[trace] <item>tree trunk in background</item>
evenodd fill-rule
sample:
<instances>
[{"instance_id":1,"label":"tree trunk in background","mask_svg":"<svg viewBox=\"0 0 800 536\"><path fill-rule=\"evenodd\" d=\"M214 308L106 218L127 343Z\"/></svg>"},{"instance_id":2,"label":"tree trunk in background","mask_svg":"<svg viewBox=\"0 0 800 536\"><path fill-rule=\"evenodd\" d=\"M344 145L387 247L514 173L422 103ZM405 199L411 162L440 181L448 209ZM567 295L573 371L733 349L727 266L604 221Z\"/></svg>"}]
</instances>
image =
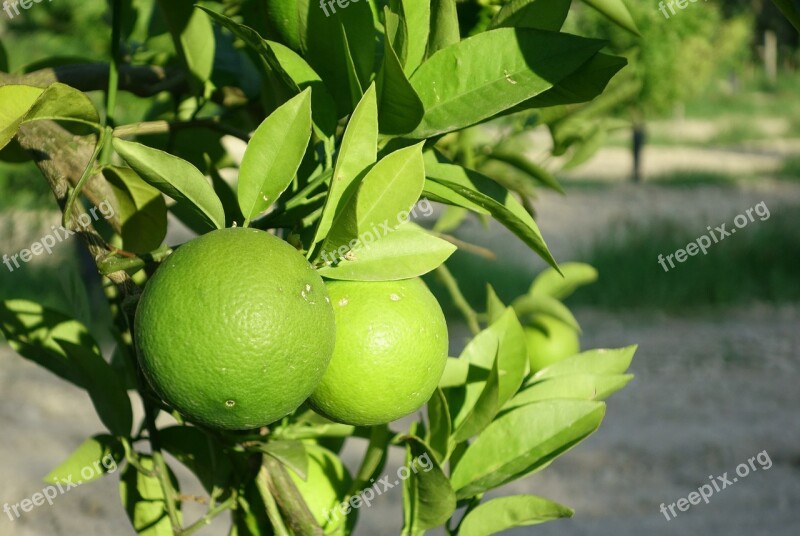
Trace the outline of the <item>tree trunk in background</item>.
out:
<instances>
[{"instance_id":1,"label":"tree trunk in background","mask_svg":"<svg viewBox=\"0 0 800 536\"><path fill-rule=\"evenodd\" d=\"M764 61L767 80L771 83L775 83L777 80L778 48L777 36L775 32L771 30L766 30L764 36Z\"/></svg>"},{"instance_id":2,"label":"tree trunk in background","mask_svg":"<svg viewBox=\"0 0 800 536\"><path fill-rule=\"evenodd\" d=\"M642 153L646 140L646 132L645 123L642 121L634 121L632 131L633 174L632 177L634 183L641 183L643 179L642 166Z\"/></svg>"}]
</instances>

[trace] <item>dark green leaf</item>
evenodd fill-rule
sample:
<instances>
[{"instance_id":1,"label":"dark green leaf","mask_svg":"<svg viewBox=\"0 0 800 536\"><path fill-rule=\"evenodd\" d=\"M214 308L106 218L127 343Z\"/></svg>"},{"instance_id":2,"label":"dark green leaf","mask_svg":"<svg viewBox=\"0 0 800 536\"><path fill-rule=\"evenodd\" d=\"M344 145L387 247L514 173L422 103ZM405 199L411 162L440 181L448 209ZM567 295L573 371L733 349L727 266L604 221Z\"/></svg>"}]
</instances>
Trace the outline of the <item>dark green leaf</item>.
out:
<instances>
[{"instance_id":1,"label":"dark green leaf","mask_svg":"<svg viewBox=\"0 0 800 536\"><path fill-rule=\"evenodd\" d=\"M184 465L196 476L207 492L211 492L215 485L224 488L227 484L233 468L230 459L225 453L216 439L196 428L187 426L176 425L159 430L159 441L162 449L168 452Z\"/></svg>"},{"instance_id":2,"label":"dark green leaf","mask_svg":"<svg viewBox=\"0 0 800 536\"><path fill-rule=\"evenodd\" d=\"M451 448L451 443L450 439L452 431L452 425L447 400L441 388L437 388L427 405L428 423L428 428L426 434L426 441L429 446L432 453L435 454L437 460L441 465L448 458Z\"/></svg>"},{"instance_id":3,"label":"dark green leaf","mask_svg":"<svg viewBox=\"0 0 800 536\"><path fill-rule=\"evenodd\" d=\"M455 44L461 40L460 34L456 0L430 0L430 30L427 53L429 57L440 50Z\"/></svg>"},{"instance_id":4,"label":"dark green leaf","mask_svg":"<svg viewBox=\"0 0 800 536\"><path fill-rule=\"evenodd\" d=\"M621 27L637 35L641 35L630 13L623 0L582 0L588 5L592 7Z\"/></svg>"},{"instance_id":5,"label":"dark green leaf","mask_svg":"<svg viewBox=\"0 0 800 536\"><path fill-rule=\"evenodd\" d=\"M103 169L103 175L109 183L117 201L117 216L122 227L120 248L134 253L146 253L158 248L166 237L167 227L167 208L162 193L145 182L131 169L115 166L109 166Z\"/></svg>"},{"instance_id":6,"label":"dark green leaf","mask_svg":"<svg viewBox=\"0 0 800 536\"><path fill-rule=\"evenodd\" d=\"M124 458L124 451L118 440L111 435L101 434L92 437L83 442L66 460L44 478L45 482L53 484L70 482L76 484L89 482L95 480L108 473L113 473L117 471L118 465Z\"/></svg>"},{"instance_id":7,"label":"dark green leaf","mask_svg":"<svg viewBox=\"0 0 800 536\"><path fill-rule=\"evenodd\" d=\"M410 525L406 525L405 529L407 534L417 534L421 531L439 526L446 522L456 509L456 498L450 482L438 462L430 447L419 438L414 436L405 436L404 440L408 448L412 463L407 468L409 475L407 482L412 490L410 508L411 512Z\"/></svg>"},{"instance_id":8,"label":"dark green leaf","mask_svg":"<svg viewBox=\"0 0 800 536\"><path fill-rule=\"evenodd\" d=\"M162 151L154 149L138 143L114 139L113 144L115 150L145 181L172 198L180 205L195 213L205 221L209 229L224 228L225 216L223 207L213 188L199 170L186 161Z\"/></svg>"},{"instance_id":9,"label":"dark green leaf","mask_svg":"<svg viewBox=\"0 0 800 536\"><path fill-rule=\"evenodd\" d=\"M405 75L400 61L388 38L384 42L385 49L382 66L379 75L380 84L379 89L380 99L379 116L381 133L394 135L407 134L416 128L425 113L422 102Z\"/></svg>"},{"instance_id":10,"label":"dark green leaf","mask_svg":"<svg viewBox=\"0 0 800 536\"><path fill-rule=\"evenodd\" d=\"M493 18L490 24L489 29L501 27L520 27L554 31L560 31L569 12L572 0L511 0L502 7Z\"/></svg>"},{"instance_id":11,"label":"dark green leaf","mask_svg":"<svg viewBox=\"0 0 800 536\"><path fill-rule=\"evenodd\" d=\"M570 517L575 513L572 509L543 498L531 495L519 495L494 499L480 505L467 515L460 526L459 535L464 536L489 536L516 527L533 525L561 518Z\"/></svg>"},{"instance_id":12,"label":"dark green leaf","mask_svg":"<svg viewBox=\"0 0 800 536\"><path fill-rule=\"evenodd\" d=\"M508 165L525 174L541 185L565 195L565 193L555 176L542 167L528 159L522 154L500 151L493 151L487 155L488 158Z\"/></svg>"},{"instance_id":13,"label":"dark green leaf","mask_svg":"<svg viewBox=\"0 0 800 536\"><path fill-rule=\"evenodd\" d=\"M306 480L308 473L308 456L304 445L302 441L292 440L276 441L263 444L260 450L282 463L294 471L302 480Z\"/></svg>"},{"instance_id":14,"label":"dark green leaf","mask_svg":"<svg viewBox=\"0 0 800 536\"><path fill-rule=\"evenodd\" d=\"M211 22L206 14L201 10L194 8L195 0L158 0L160 8L174 41L175 47L193 86L195 93L200 93L205 82L210 78L214 64L215 38Z\"/></svg>"}]
</instances>

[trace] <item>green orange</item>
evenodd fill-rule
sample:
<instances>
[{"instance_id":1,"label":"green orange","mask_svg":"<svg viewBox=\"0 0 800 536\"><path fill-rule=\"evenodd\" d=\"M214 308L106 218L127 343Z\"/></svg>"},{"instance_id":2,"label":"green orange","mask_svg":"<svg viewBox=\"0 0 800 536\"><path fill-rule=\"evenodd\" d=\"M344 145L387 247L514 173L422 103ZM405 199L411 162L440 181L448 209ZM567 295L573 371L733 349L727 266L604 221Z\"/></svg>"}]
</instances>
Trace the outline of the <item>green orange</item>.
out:
<instances>
[{"instance_id":1,"label":"green orange","mask_svg":"<svg viewBox=\"0 0 800 536\"><path fill-rule=\"evenodd\" d=\"M184 244L163 262L145 288L136 314L135 333L141 367L155 391L169 404L191 420L210 426L228 429L251 429L274 422L296 409L317 387L331 358L335 338L334 316L327 290L322 280L297 250L275 236L255 229L234 228L214 231Z\"/></svg>"},{"instance_id":2,"label":"green orange","mask_svg":"<svg viewBox=\"0 0 800 536\"><path fill-rule=\"evenodd\" d=\"M290 475L314 517L327 534L337 534L345 525L346 518L337 507L346 498L352 484L352 478L338 457L331 451L312 442L304 442L308 462L305 480L290 470ZM357 511L352 511L347 515L355 516Z\"/></svg>"},{"instance_id":3,"label":"green orange","mask_svg":"<svg viewBox=\"0 0 800 536\"><path fill-rule=\"evenodd\" d=\"M336 344L331 362L321 382L309 400L321 415L338 422L355 425L371 425L387 423L414 412L429 400L441 378L448 355L448 338L446 322L438 302L420 279L382 282L329 282L328 287L336 318Z\"/></svg>"},{"instance_id":4,"label":"green orange","mask_svg":"<svg viewBox=\"0 0 800 536\"><path fill-rule=\"evenodd\" d=\"M573 327L555 318L545 315L541 315L533 318L533 325L525 328L527 350L532 372L536 372L579 352L580 346L578 333Z\"/></svg>"}]
</instances>

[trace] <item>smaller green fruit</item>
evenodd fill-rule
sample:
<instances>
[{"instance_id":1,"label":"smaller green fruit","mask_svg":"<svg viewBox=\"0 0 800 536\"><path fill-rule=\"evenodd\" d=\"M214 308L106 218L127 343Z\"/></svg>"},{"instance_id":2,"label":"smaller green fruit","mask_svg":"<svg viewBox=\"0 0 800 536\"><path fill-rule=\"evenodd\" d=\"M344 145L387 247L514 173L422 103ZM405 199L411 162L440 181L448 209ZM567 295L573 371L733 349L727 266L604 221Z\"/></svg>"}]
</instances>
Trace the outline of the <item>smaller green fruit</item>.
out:
<instances>
[{"instance_id":1,"label":"smaller green fruit","mask_svg":"<svg viewBox=\"0 0 800 536\"><path fill-rule=\"evenodd\" d=\"M580 346L578 334L572 327L552 317L543 315L533 318L534 324L525 328L528 357L531 367L531 372L536 372L564 359L580 352Z\"/></svg>"},{"instance_id":2,"label":"smaller green fruit","mask_svg":"<svg viewBox=\"0 0 800 536\"><path fill-rule=\"evenodd\" d=\"M307 504L311 513L327 534L342 534L347 518L341 512L338 507L347 495L352 484L352 478L337 456L332 452L310 441L304 443L308 458L307 477L304 482L294 471L289 471L291 477ZM351 511L350 516L356 515L356 511Z\"/></svg>"}]
</instances>

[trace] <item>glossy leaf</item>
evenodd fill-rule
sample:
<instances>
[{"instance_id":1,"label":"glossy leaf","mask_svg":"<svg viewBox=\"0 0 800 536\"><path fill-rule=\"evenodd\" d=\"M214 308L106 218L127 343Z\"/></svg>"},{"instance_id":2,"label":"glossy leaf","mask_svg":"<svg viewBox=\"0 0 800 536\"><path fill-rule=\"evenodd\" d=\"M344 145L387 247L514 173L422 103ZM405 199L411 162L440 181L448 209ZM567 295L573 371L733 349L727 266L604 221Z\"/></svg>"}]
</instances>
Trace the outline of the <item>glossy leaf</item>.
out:
<instances>
[{"instance_id":1,"label":"glossy leaf","mask_svg":"<svg viewBox=\"0 0 800 536\"><path fill-rule=\"evenodd\" d=\"M334 223L330 233L324 243L322 250L331 255L345 247L347 251L357 244L361 235L379 228L394 230L402 222L400 215L408 213L419 198L424 185L425 171L421 152L422 144L399 150L385 157L370 169L362 181L355 196L350 201ZM343 252L336 255L343 256Z\"/></svg>"},{"instance_id":2,"label":"glossy leaf","mask_svg":"<svg viewBox=\"0 0 800 536\"><path fill-rule=\"evenodd\" d=\"M467 498L502 485L542 468L554 459L564 453L597 429L605 413L605 405L601 402L573 400L556 400L527 404L502 415L490 424L467 449L452 472L451 480L459 499Z\"/></svg>"},{"instance_id":3,"label":"glossy leaf","mask_svg":"<svg viewBox=\"0 0 800 536\"><path fill-rule=\"evenodd\" d=\"M467 387L480 387L480 391L474 403L467 402L462 408L462 412L456 415L453 421L454 430L452 436L453 442L462 442L479 433L489 425L499 411L502 405L500 398L499 354L492 364L488 377L485 382L471 384ZM463 410L468 408L468 412Z\"/></svg>"},{"instance_id":4,"label":"glossy leaf","mask_svg":"<svg viewBox=\"0 0 800 536\"><path fill-rule=\"evenodd\" d=\"M592 7L601 13L616 24L625 29L637 35L641 35L630 13L623 0L583 0L583 2Z\"/></svg>"},{"instance_id":5,"label":"glossy leaf","mask_svg":"<svg viewBox=\"0 0 800 536\"><path fill-rule=\"evenodd\" d=\"M572 0L512 0L507 3L496 13L491 22L489 28L492 29L500 27L519 27L555 31L560 31L568 15Z\"/></svg>"},{"instance_id":6,"label":"glossy leaf","mask_svg":"<svg viewBox=\"0 0 800 536\"><path fill-rule=\"evenodd\" d=\"M325 205L315 235L314 244L324 240L330 231L335 220L341 216L357 189L367 170L377 161L378 125L377 98L376 89L373 84L367 91L353 113L347 125L335 165L334 171Z\"/></svg>"},{"instance_id":7,"label":"glossy leaf","mask_svg":"<svg viewBox=\"0 0 800 536\"><path fill-rule=\"evenodd\" d=\"M205 82L210 79L214 62L215 38L211 21L203 10L195 9L194 0L158 0L160 8L174 41L177 52L188 74L195 91L200 92Z\"/></svg>"},{"instance_id":8,"label":"glossy leaf","mask_svg":"<svg viewBox=\"0 0 800 536\"><path fill-rule=\"evenodd\" d=\"M440 266L457 248L449 242L436 237L418 227L407 224L385 235L380 231L367 231L361 235L359 244L334 266L324 266L318 270L322 276L330 279L360 281L383 281L407 279L421 276Z\"/></svg>"},{"instance_id":9,"label":"glossy leaf","mask_svg":"<svg viewBox=\"0 0 800 536\"><path fill-rule=\"evenodd\" d=\"M406 534L417 534L421 531L439 526L446 522L456 509L456 497L450 482L429 446L416 436L407 436L403 438L407 446L412 462L412 466L408 468L410 475L406 482L411 489L410 498L410 507L411 513L404 529Z\"/></svg>"},{"instance_id":10,"label":"glossy leaf","mask_svg":"<svg viewBox=\"0 0 800 536\"><path fill-rule=\"evenodd\" d=\"M544 295L560 300L564 299L571 295L577 288L590 284L596 281L598 277L598 271L588 264L571 262L560 265L561 274L552 269L547 269L538 274L530 287L529 294L533 296Z\"/></svg>"},{"instance_id":11,"label":"glossy leaf","mask_svg":"<svg viewBox=\"0 0 800 536\"><path fill-rule=\"evenodd\" d=\"M120 495L122 503L135 530L139 536L173 536L173 532L167 511L164 495L158 478L146 475L138 471L131 465L127 465L122 474L120 484ZM146 470L153 471L154 463L150 455L140 455L139 461ZM170 470L169 477L174 490L179 490L178 481ZM175 507L180 508L181 503L177 502ZM178 510L178 518L182 518L180 510Z\"/></svg>"},{"instance_id":12,"label":"glossy leaf","mask_svg":"<svg viewBox=\"0 0 800 536\"><path fill-rule=\"evenodd\" d=\"M428 46L428 57L440 50L455 44L461 40L460 34L456 0L430 0L430 32Z\"/></svg>"},{"instance_id":13,"label":"glossy leaf","mask_svg":"<svg viewBox=\"0 0 800 536\"><path fill-rule=\"evenodd\" d=\"M103 169L103 174L111 187L117 202L117 211L116 215L122 228L121 233L121 243L117 246L127 251L138 253L146 253L158 248L166 237L167 227L167 207L161 192L148 184L137 175L132 169L118 166L109 166Z\"/></svg>"},{"instance_id":14,"label":"glossy leaf","mask_svg":"<svg viewBox=\"0 0 800 536\"><path fill-rule=\"evenodd\" d=\"M405 75L401 62L391 44L391 40L385 39L384 44L385 48L382 67L379 74L380 86L379 90L380 96L379 119L380 131L385 134L397 135L409 133L417 127L425 113L422 102Z\"/></svg>"},{"instance_id":15,"label":"glossy leaf","mask_svg":"<svg viewBox=\"0 0 800 536\"><path fill-rule=\"evenodd\" d=\"M71 482L76 484L85 483L98 479L108 473L116 473L119 464L124 458L124 452L122 446L116 438L110 435L100 434L89 438L85 441L62 463L44 478L45 482L52 484Z\"/></svg>"},{"instance_id":16,"label":"glossy leaf","mask_svg":"<svg viewBox=\"0 0 800 536\"><path fill-rule=\"evenodd\" d=\"M489 536L516 527L533 525L561 518L567 518L572 516L574 511L567 507L537 496L529 495L517 495L508 497L500 497L481 504L467 515L461 523L459 532L460 536Z\"/></svg>"},{"instance_id":17,"label":"glossy leaf","mask_svg":"<svg viewBox=\"0 0 800 536\"><path fill-rule=\"evenodd\" d=\"M425 138L467 127L488 119L549 89L576 70L602 48L604 42L565 34L529 29L500 28L479 34L438 52L421 65L411 78L411 83L424 103L425 115L420 125L409 137Z\"/></svg>"},{"instance_id":18,"label":"glossy leaf","mask_svg":"<svg viewBox=\"0 0 800 536\"><path fill-rule=\"evenodd\" d=\"M492 215L496 219L525 242L532 249L553 267L557 265L541 235L537 224L510 192L489 179L474 171L450 164L429 164L425 166L428 179L450 189L454 192L489 211Z\"/></svg>"},{"instance_id":19,"label":"glossy leaf","mask_svg":"<svg viewBox=\"0 0 800 536\"><path fill-rule=\"evenodd\" d=\"M633 345L624 348L616 349L599 349L591 350L574 355L537 372L532 380L539 380L573 374L623 374L628 370L638 346Z\"/></svg>"},{"instance_id":20,"label":"glossy leaf","mask_svg":"<svg viewBox=\"0 0 800 536\"><path fill-rule=\"evenodd\" d=\"M99 115L94 105L86 94L67 85L60 83L53 83L44 90L24 116L22 124L33 121L44 120L75 122L93 125L99 129Z\"/></svg>"},{"instance_id":21,"label":"glossy leaf","mask_svg":"<svg viewBox=\"0 0 800 536\"><path fill-rule=\"evenodd\" d=\"M209 229L224 228L225 216L222 204L210 184L200 171L186 161L162 151L138 143L114 139L113 144L115 150L141 178L182 205L188 210L197 214L207 225Z\"/></svg>"},{"instance_id":22,"label":"glossy leaf","mask_svg":"<svg viewBox=\"0 0 800 536\"><path fill-rule=\"evenodd\" d=\"M404 71L409 76L416 70L423 61L427 52L428 40L431 29L431 3L414 0L392 0L389 5L390 10L398 15L403 22L402 42L400 47L396 46L397 40L393 41L393 47L401 58Z\"/></svg>"},{"instance_id":23,"label":"glossy leaf","mask_svg":"<svg viewBox=\"0 0 800 536\"><path fill-rule=\"evenodd\" d=\"M240 166L238 188L238 199L247 224L269 208L288 187L294 178L305 153L311 134L311 105L310 90L307 90L285 103L264 120L255 132L246 149Z\"/></svg>"},{"instance_id":24,"label":"glossy leaf","mask_svg":"<svg viewBox=\"0 0 800 536\"><path fill-rule=\"evenodd\" d=\"M535 382L522 390L504 405L503 411L531 403L551 399L576 399L601 401L623 388L633 379L633 375L625 374L568 374Z\"/></svg>"}]
</instances>

